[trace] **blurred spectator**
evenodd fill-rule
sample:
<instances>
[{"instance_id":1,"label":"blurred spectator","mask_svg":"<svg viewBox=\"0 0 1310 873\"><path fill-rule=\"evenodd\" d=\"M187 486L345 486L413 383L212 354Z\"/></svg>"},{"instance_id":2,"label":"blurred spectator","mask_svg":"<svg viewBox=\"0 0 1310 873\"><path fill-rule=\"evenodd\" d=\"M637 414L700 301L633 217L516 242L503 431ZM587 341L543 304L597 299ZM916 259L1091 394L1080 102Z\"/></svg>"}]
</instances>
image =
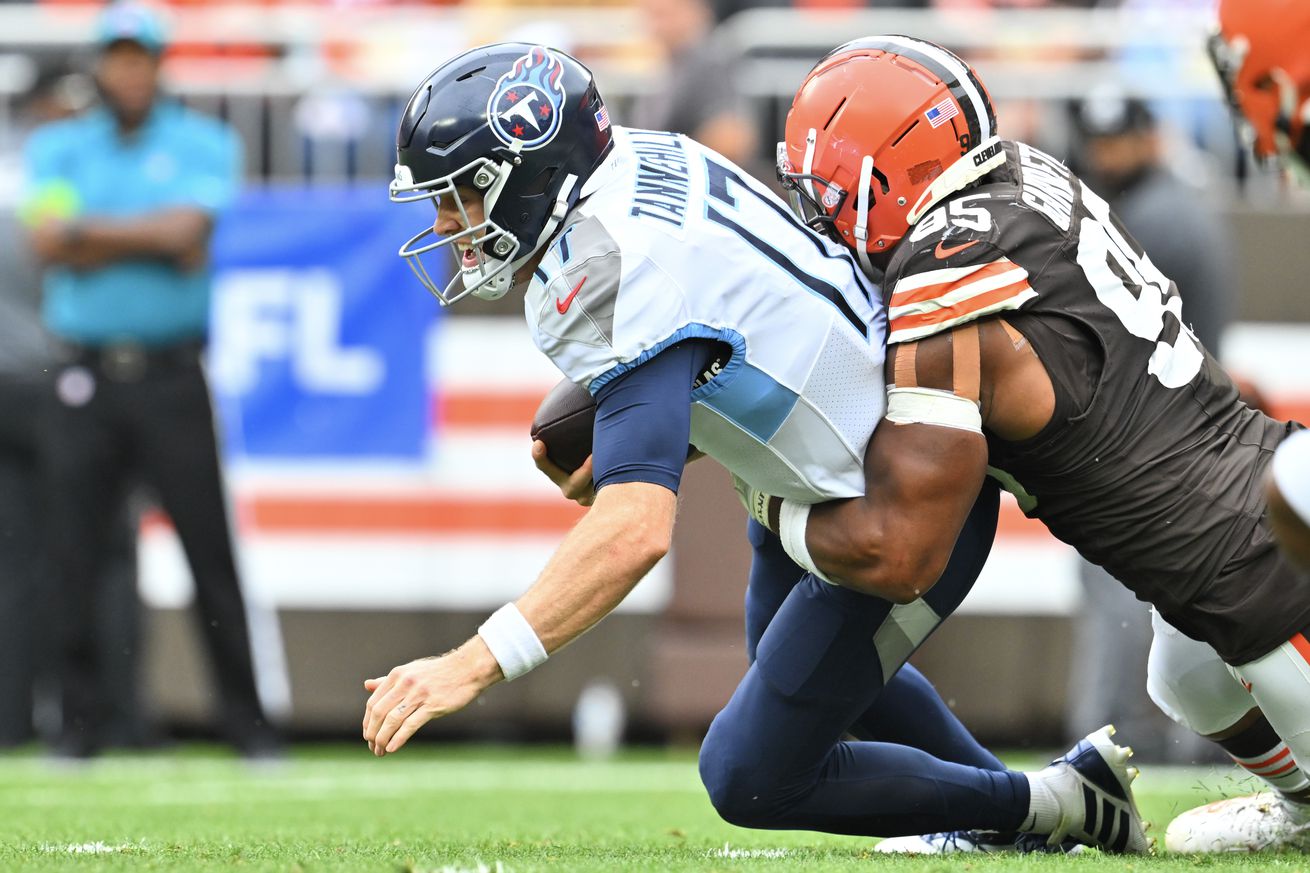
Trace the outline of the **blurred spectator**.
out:
<instances>
[{"instance_id":1,"label":"blurred spectator","mask_svg":"<svg viewBox=\"0 0 1310 873\"><path fill-rule=\"evenodd\" d=\"M738 90L730 60L711 38L714 22L714 10L709 0L641 0L641 7L648 31L665 52L666 62L663 75L656 78L653 89L634 103L627 123L639 128L674 131L685 134L740 164L746 164L756 156L757 136L755 119L750 115Z\"/></svg>"},{"instance_id":2,"label":"blurred spectator","mask_svg":"<svg viewBox=\"0 0 1310 873\"><path fill-rule=\"evenodd\" d=\"M51 662L55 652L48 637L37 630L53 625L52 599L41 548L44 531L44 492L41 487L42 443L38 410L51 388L50 373L57 359L54 343L40 322L40 277L36 264L24 245L15 197L0 191L0 747L31 740L35 726L48 731L57 719ZM102 666L101 685L106 692L105 737L114 745L138 745L147 740L148 728L137 697L139 613L122 610L108 614L97 630L97 648ZM23 134L33 126L65 118L87 107L94 94L88 77L53 67L40 71L27 93L17 101L14 123L0 149L5 158L17 167ZM136 597L135 541L129 513L122 512L106 525L108 556L99 585L107 601ZM48 717L34 726L35 708Z\"/></svg>"},{"instance_id":3,"label":"blurred spectator","mask_svg":"<svg viewBox=\"0 0 1310 873\"><path fill-rule=\"evenodd\" d=\"M1204 346L1217 357L1223 332L1235 313L1236 278L1234 257L1223 221L1205 193L1171 171L1162 136L1149 105L1112 87L1093 88L1087 99L1069 105L1078 175L1109 204L1155 265L1180 288L1185 317ZM1185 763L1212 753L1199 739L1167 718L1149 701L1143 682L1123 678L1143 676L1152 636L1148 608L1100 568L1083 562L1080 571L1085 603L1075 625L1066 732L1080 737L1088 728L1113 721L1143 760Z\"/></svg>"},{"instance_id":4,"label":"blurred spectator","mask_svg":"<svg viewBox=\"0 0 1310 873\"><path fill-rule=\"evenodd\" d=\"M48 662L49 652L38 652L41 641L35 629L50 625L40 563L40 503L37 418L32 411L38 407L54 355L53 344L39 322L39 277L34 263L22 245L18 219L12 199L0 193L0 308L0 746L17 745L33 737L34 692L40 665ZM18 105L17 124L23 126L52 120L70 113L58 90L62 72L44 71ZM0 153L7 164L15 160L21 134L17 133L0 145Z\"/></svg>"},{"instance_id":5,"label":"blurred spectator","mask_svg":"<svg viewBox=\"0 0 1310 873\"><path fill-rule=\"evenodd\" d=\"M43 312L47 328L66 344L50 396L45 441L52 571L56 580L63 715L58 752L72 757L92 755L108 741L95 637L105 611L135 610L136 598L105 604L98 589L108 550L105 520L116 516L131 476L138 473L153 487L179 533L194 579L202 629L217 679L222 726L228 739L250 757L277 753L278 743L257 696L244 600L239 586L218 463L213 417L201 356L207 332L210 286L207 250L216 215L235 195L239 181L239 143L227 127L160 97L158 73L164 37L159 18L144 8L119 3L106 8L99 21L96 79L104 104L76 118L41 127L29 138L26 151L27 190L23 209L32 249L45 264Z\"/></svg>"},{"instance_id":6,"label":"blurred spectator","mask_svg":"<svg viewBox=\"0 0 1310 873\"><path fill-rule=\"evenodd\" d=\"M1186 319L1205 347L1218 358L1224 330L1236 312L1236 267L1228 231L1216 208L1204 191L1172 170L1163 135L1151 108L1143 100L1126 96L1114 87L1097 87L1086 100L1070 105L1070 116L1077 144L1075 160L1084 179L1106 200L1158 268L1178 285L1184 303Z\"/></svg>"}]
</instances>

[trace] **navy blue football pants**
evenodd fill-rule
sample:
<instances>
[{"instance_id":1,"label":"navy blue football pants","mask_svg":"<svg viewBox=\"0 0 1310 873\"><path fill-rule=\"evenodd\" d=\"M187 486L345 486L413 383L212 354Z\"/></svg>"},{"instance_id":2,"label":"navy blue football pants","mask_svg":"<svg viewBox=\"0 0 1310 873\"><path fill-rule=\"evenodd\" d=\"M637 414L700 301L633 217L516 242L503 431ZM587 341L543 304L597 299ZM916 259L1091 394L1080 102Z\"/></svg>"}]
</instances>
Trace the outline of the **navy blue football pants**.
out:
<instances>
[{"instance_id":1,"label":"navy blue football pants","mask_svg":"<svg viewBox=\"0 0 1310 873\"><path fill-rule=\"evenodd\" d=\"M987 482L961 533L943 576L921 601L903 606L827 584L804 572L787 557L777 537L752 520L748 535L755 553L746 600L747 647L751 665L726 707L715 718L700 750L700 773L715 808L725 820L743 827L814 830L855 835L892 836L962 829L1014 830L1027 814L1029 791L1025 777L1007 770L966 731L921 673L903 662L920 641L961 603L983 567L994 537L999 501L998 489Z\"/></svg>"}]
</instances>

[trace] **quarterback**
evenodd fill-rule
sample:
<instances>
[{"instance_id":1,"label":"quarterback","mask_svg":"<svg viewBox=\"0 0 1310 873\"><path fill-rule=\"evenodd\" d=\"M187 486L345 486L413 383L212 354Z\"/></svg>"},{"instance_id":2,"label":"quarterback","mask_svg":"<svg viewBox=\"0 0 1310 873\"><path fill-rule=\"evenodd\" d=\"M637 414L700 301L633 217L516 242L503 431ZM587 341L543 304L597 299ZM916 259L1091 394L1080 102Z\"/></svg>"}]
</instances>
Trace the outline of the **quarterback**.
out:
<instances>
[{"instance_id":1,"label":"quarterback","mask_svg":"<svg viewBox=\"0 0 1310 873\"><path fill-rule=\"evenodd\" d=\"M678 134L613 127L589 71L570 56L539 46L503 43L468 52L440 66L414 91L400 124L393 200L433 200L436 219L400 250L425 285L443 302L523 292L528 323L538 348L598 402L593 447L594 503L524 596L494 613L472 638L445 656L417 660L369 681L363 735L377 756L395 752L426 722L464 707L493 682L522 676L610 612L668 549L688 444L718 460L749 487L807 505L864 493L864 449L887 410L883 374L888 312L848 250L811 232L771 193L724 158ZM747 596L749 670L701 748L701 775L719 814L739 825L882 836L965 829L1036 834L1053 845L1068 839L1117 851L1144 851L1146 842L1129 787L1135 772L1102 728L1042 771L1010 772L969 736L925 680L903 662L968 592L991 546L998 494L978 473L941 488L919 488L911 465L886 473L916 512L935 506L954 520L919 536L906 531L905 574L937 582L925 595L892 601L824 583L799 568L758 520L749 529L755 555ZM896 435L946 448L938 427L910 424ZM453 252L458 269L449 281L438 281L424 258Z\"/></svg>"},{"instance_id":2,"label":"quarterback","mask_svg":"<svg viewBox=\"0 0 1310 873\"><path fill-rule=\"evenodd\" d=\"M1054 159L1027 144L999 139L992 105L975 72L943 48L905 36L858 39L833 51L813 69L793 99L778 171L810 225L849 247L868 269L884 271L889 306L888 421L870 440L865 496L812 509L794 498L751 501L799 564L849 587L902 602L932 591L932 574L909 574L888 556L892 524L953 528L959 514L944 504L907 521L907 505L886 487L886 465L911 465L928 492L988 473L1016 496L1021 508L1154 606L1154 635L1147 689L1168 715L1217 743L1271 790L1256 828L1247 803L1207 808L1173 823L1167 843L1178 850L1215 851L1297 844L1310 820L1310 654L1310 577L1296 571L1276 547L1266 511L1264 480L1276 448L1301 425L1274 420L1242 404L1230 379L1190 333L1177 290L1123 229L1104 201ZM900 441L894 452L882 449L904 423L933 424L942 435L938 443ZM932 839L903 843L907 849L931 847Z\"/></svg>"}]
</instances>

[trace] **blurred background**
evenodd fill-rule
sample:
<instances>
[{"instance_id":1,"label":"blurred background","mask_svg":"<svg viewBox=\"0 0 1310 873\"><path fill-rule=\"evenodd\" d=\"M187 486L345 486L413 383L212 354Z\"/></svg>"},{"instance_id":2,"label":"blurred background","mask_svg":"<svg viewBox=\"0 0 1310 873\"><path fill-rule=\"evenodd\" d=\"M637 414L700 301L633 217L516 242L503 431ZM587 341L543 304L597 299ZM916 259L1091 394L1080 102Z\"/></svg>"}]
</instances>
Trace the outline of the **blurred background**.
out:
<instances>
[{"instance_id":1,"label":"blurred background","mask_svg":"<svg viewBox=\"0 0 1310 873\"><path fill-rule=\"evenodd\" d=\"M538 401L559 376L530 343L516 296L440 310L394 254L432 216L427 206L388 203L397 114L423 75L452 54L486 41L527 40L560 47L592 66L615 123L685 131L772 182L772 152L794 89L814 61L836 44L873 32L907 33L944 44L973 62L997 103L1001 132L1065 157L1117 206L1156 262L1179 283L1189 317L1209 348L1259 390L1276 416L1309 420L1310 204L1272 169L1253 164L1235 133L1203 47L1212 14L1207 0L873 2L709 0L472 0L403 4L372 0L254 4L182 0L159 8L169 37L161 59L164 87L190 107L230 123L245 155L241 193L216 228L208 356L260 697L291 738L357 738L365 678L463 641L491 610L521 593L579 514L531 465L527 428ZM696 742L745 669L741 616L746 570L745 517L721 469L706 461L688 470L674 550L612 617L527 679L495 688L468 711L424 728L421 738L564 739L578 729L603 746L622 729L629 740ZM1076 557L1007 501L994 554L973 595L915 659L969 726L987 742L1050 746L1095 726L1072 707L1091 692L1076 632L1099 607ZM217 701L193 619L194 587L176 535L146 489L131 501L137 548L120 563L140 598L140 641L121 644L123 682L138 683L147 740L207 734ZM23 195L22 147L35 126L95 103L93 28L100 5L46 0L0 5L0 214L13 215ZM0 579L11 614L27 625L27 656L0 660L7 681L30 688L9 744L57 733L59 714L44 661L43 561ZM40 289L10 222L0 242L0 346L25 341L5 335L36 311ZM1145 648L1120 672L1099 681L1142 699ZM0 525L0 550L38 552L31 527ZM1102 622L1099 641L1112 646L1145 611L1129 599L1126 618ZM8 459L35 471L40 461L31 452ZM35 514L41 493L23 496Z\"/></svg>"}]
</instances>

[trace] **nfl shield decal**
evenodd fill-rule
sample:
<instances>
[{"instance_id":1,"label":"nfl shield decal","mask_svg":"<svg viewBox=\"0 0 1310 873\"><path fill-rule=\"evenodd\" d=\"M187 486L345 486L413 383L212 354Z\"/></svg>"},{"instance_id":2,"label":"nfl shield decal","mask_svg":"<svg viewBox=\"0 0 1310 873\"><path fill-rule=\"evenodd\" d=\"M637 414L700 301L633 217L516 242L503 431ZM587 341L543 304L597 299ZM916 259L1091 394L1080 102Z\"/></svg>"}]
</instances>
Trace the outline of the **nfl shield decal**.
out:
<instances>
[{"instance_id":1,"label":"nfl shield decal","mask_svg":"<svg viewBox=\"0 0 1310 873\"><path fill-rule=\"evenodd\" d=\"M499 79L490 97L487 110L488 122L498 139L509 146L519 143L522 150L538 149L553 140L560 127L560 114L566 97L561 83L563 68L560 60L544 47L536 46L516 61L510 71Z\"/></svg>"}]
</instances>

